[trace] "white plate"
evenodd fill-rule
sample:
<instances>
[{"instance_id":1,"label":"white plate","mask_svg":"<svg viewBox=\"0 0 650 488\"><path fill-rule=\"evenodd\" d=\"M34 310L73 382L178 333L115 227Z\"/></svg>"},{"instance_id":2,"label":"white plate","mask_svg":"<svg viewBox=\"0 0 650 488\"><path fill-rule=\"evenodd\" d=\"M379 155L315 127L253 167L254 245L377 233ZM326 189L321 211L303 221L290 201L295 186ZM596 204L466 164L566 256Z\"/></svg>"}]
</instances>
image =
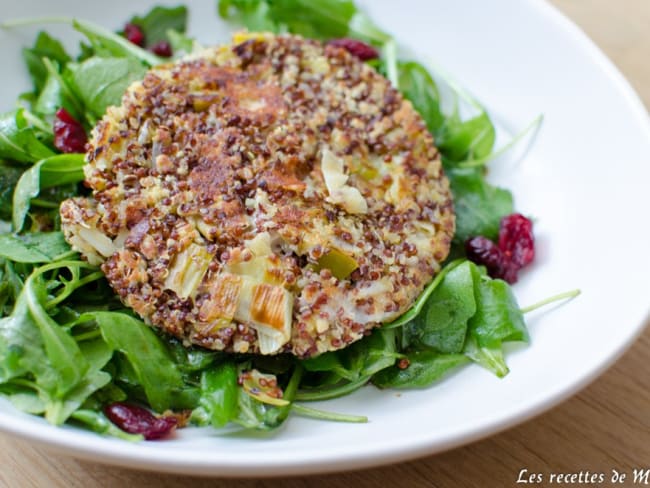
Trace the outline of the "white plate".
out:
<instances>
[{"instance_id":1,"label":"white plate","mask_svg":"<svg viewBox=\"0 0 650 488\"><path fill-rule=\"evenodd\" d=\"M377 465L449 449L502 430L542 412L577 391L609 366L638 334L647 315L650 274L647 184L650 179L650 131L647 112L620 73L575 26L541 0L385 1L366 2L373 17L405 45L434 59L488 106L500 124L512 130L523 127L539 113L545 114L545 124L531 152L520 165L499 164L493 175L498 182L514 189L518 210L536 216L539 251L536 263L515 288L522 305L561 291L580 286L584 294L571 303L527 317L533 344L507 354L512 373L501 381L478 367L469 367L432 389L399 393L368 388L352 396L321 405L331 410L369 415L368 425L335 424L292 417L283 429L269 436L222 435L206 430L187 430L172 441L131 444L70 428L54 428L37 418L17 412L6 403L0 404L0 428L82 458L140 468L199 474L255 476L333 471ZM144 12L149 4L170 2L115 0L102 2L25 0L3 4L3 18L74 14L117 29L133 11ZM33 40L34 28L0 33L3 76L0 107L11 108L17 94L29 86L19 59L19 48ZM207 44L226 39L226 28L216 19L213 0L186 1L192 7L191 31ZM73 40L68 29L53 25L49 31Z\"/></svg>"}]
</instances>

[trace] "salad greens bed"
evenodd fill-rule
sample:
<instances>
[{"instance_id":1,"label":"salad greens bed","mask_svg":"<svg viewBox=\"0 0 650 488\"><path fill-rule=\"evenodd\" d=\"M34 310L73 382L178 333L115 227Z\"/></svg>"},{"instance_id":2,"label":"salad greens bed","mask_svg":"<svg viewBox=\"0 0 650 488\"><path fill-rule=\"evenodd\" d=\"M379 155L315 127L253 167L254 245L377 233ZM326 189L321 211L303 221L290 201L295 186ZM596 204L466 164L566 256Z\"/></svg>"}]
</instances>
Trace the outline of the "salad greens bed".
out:
<instances>
[{"instance_id":1,"label":"salad greens bed","mask_svg":"<svg viewBox=\"0 0 650 488\"><path fill-rule=\"evenodd\" d=\"M127 86L163 59L131 43L121 35L85 21L62 18L41 20L68 23L85 37L78 56L72 57L58 40L40 31L33 46L22 51L34 87L19 97L16 109L0 116L0 216L5 233L0 238L0 390L19 410L44 416L51 424L75 423L101 433L134 440L143 438L120 430L102 413L105 405L124 400L144 405L161 414L167 410L191 412L190 422L219 428L231 423L252 429L275 429L291 414L341 421L365 421L363 417L320 411L306 406L305 402L339 397L370 383L380 388L428 388L462 365L475 361L501 378L509 371L504 359L504 343L529 339L521 310L507 282L489 278L484 269L465 259L462 243L470 236L482 235L495 240L502 217L513 212L512 194L485 181L485 163L495 156L495 128L484 108L469 99L476 115L463 119L457 107L444 114L438 88L429 72L418 62L398 59L395 41L347 0L220 0L218 14L251 30L295 33L319 39L354 37L376 46L382 58L371 62L395 84L423 116L439 147L454 196L458 228L450 260L404 316L345 349L302 361L286 354L272 357L225 354L184 345L144 324L119 302L99 269L86 263L65 241L59 229L58 205L63 199L88 192L82 185L84 154L59 154L53 144L52 120L62 106L89 131L109 105L118 104ZM177 58L199 46L185 33L187 11L183 6L172 8L156 7L146 15L129 20L143 30L148 43L168 40ZM265 386L273 374L284 393L281 400L267 394ZM11 27L35 21L15 21Z\"/></svg>"}]
</instances>

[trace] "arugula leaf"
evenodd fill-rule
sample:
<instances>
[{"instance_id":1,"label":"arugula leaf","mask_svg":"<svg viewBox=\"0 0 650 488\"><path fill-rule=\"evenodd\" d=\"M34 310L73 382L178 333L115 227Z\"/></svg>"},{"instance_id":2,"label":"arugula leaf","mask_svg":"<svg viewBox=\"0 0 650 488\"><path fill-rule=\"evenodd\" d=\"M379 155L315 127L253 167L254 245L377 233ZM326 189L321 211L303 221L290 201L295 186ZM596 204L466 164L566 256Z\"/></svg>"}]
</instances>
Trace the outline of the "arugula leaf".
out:
<instances>
[{"instance_id":1,"label":"arugula leaf","mask_svg":"<svg viewBox=\"0 0 650 488\"><path fill-rule=\"evenodd\" d=\"M88 111L96 118L102 117L106 111L107 107L120 104L123 94L132 82L143 78L147 70L140 62L127 58L110 58L92 57L79 64L69 64L68 69L71 74L69 78L74 91L79 97Z\"/></svg>"},{"instance_id":2,"label":"arugula leaf","mask_svg":"<svg viewBox=\"0 0 650 488\"><path fill-rule=\"evenodd\" d=\"M404 326L404 333L408 339L408 345L412 347L430 347L441 353L460 353L463 349L469 320L477 311L474 295L474 281L478 276L475 265L467 260L449 271L428 299L421 313L410 323Z\"/></svg>"},{"instance_id":3,"label":"arugula leaf","mask_svg":"<svg viewBox=\"0 0 650 488\"><path fill-rule=\"evenodd\" d=\"M424 388L441 379L453 369L461 365L465 364L470 361L464 354L440 354L433 351L418 351L408 355L409 366L404 369L394 366L385 369L375 374L372 379L372 383L381 388Z\"/></svg>"},{"instance_id":4,"label":"arugula leaf","mask_svg":"<svg viewBox=\"0 0 650 488\"><path fill-rule=\"evenodd\" d=\"M59 154L39 161L21 175L15 188L13 198L12 218L14 229L17 233L23 228L25 219L29 210L31 199L37 197L42 189L83 181L84 177L83 169L85 154Z\"/></svg>"},{"instance_id":5,"label":"arugula leaf","mask_svg":"<svg viewBox=\"0 0 650 488\"><path fill-rule=\"evenodd\" d=\"M161 41L170 41L168 34L168 30L173 30L178 33L185 33L186 29L188 13L185 6L169 7L156 6L144 16L134 16L129 22L140 27L144 33L145 39L146 47L150 47Z\"/></svg>"},{"instance_id":6,"label":"arugula leaf","mask_svg":"<svg viewBox=\"0 0 650 488\"><path fill-rule=\"evenodd\" d=\"M480 169L452 169L445 172L449 179L454 199L456 218L456 233L454 237L454 242L462 244L470 237L482 235L492 239L497 239L500 221L506 215L513 213L513 203L512 194L507 190L493 186L485 181Z\"/></svg>"},{"instance_id":7,"label":"arugula leaf","mask_svg":"<svg viewBox=\"0 0 650 488\"><path fill-rule=\"evenodd\" d=\"M43 58L48 58L53 61L57 62L59 66L63 66L71 60L60 41L50 36L47 32L42 31L38 33L34 46L31 48L24 48L22 53L34 86L35 93L40 93L44 88L47 77L47 70L43 63Z\"/></svg>"},{"instance_id":8,"label":"arugula leaf","mask_svg":"<svg viewBox=\"0 0 650 488\"><path fill-rule=\"evenodd\" d=\"M26 163L29 163L52 156L56 153L40 141L41 134L38 129L31 125L26 118L24 109L19 109L14 112L7 113L0 115L0 158Z\"/></svg>"},{"instance_id":9,"label":"arugula leaf","mask_svg":"<svg viewBox=\"0 0 650 488\"><path fill-rule=\"evenodd\" d=\"M90 42L96 56L123 58L130 58L136 60L149 67L160 64L161 59L155 55L130 42L125 38L91 22L80 20L71 19L67 21L72 23L73 28L87 37Z\"/></svg>"},{"instance_id":10,"label":"arugula leaf","mask_svg":"<svg viewBox=\"0 0 650 488\"><path fill-rule=\"evenodd\" d=\"M0 234L0 256L15 262L24 263L45 263L50 262L57 257L70 252L70 247L65 240L61 232L49 232L47 233L30 233L20 236L13 234Z\"/></svg>"},{"instance_id":11,"label":"arugula leaf","mask_svg":"<svg viewBox=\"0 0 650 488\"><path fill-rule=\"evenodd\" d=\"M160 412L172 407L178 403L176 396L184 389L184 383L180 372L177 366L172 360L162 342L150 328L141 321L123 313L113 312L91 312L87 314L95 319L107 344L113 349L125 354L146 394L148 400L153 409Z\"/></svg>"}]
</instances>

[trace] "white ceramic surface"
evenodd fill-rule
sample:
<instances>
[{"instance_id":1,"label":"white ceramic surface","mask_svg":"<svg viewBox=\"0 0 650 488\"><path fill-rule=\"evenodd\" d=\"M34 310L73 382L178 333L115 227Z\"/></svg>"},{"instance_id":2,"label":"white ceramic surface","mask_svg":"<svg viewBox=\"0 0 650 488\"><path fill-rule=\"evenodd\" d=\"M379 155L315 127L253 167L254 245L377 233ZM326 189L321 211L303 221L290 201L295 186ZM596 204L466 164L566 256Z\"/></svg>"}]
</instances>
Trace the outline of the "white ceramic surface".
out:
<instances>
[{"instance_id":1,"label":"white ceramic surface","mask_svg":"<svg viewBox=\"0 0 650 488\"><path fill-rule=\"evenodd\" d=\"M468 367L433 389L400 393L367 388L349 397L319 405L332 410L368 415L370 422L362 426L321 422L294 417L274 435L232 435L190 428L171 441L131 444L71 428L54 428L37 418L17 412L6 402L0 402L0 429L85 459L155 470L227 476L252 476L332 471L384 464L444 450L487 436L546 410L580 389L610 365L638 334L647 315L650 285L648 180L650 176L650 129L646 110L623 77L583 33L543 0L459 0L452 2L444 0L364 1L372 16L401 43L442 66L488 107L501 126L515 131L543 112L546 121L530 153L517 165L501 161L493 168L493 180L514 190L517 206L522 212L537 216L538 260L515 287L522 306L562 290L580 287L584 294L565 306L534 313L528 318L532 339L530 347L514 348L507 357L512 374L501 381L478 367ZM143 12L153 3L177 4L173 1L117 0L106 2L23 0L4 4L0 18L73 14L117 29L131 13ZM17 94L29 86L19 55L20 46L30 44L37 29L27 28L0 33L0 58L3 66L0 108L10 109ZM226 40L228 30L216 17L213 0L185 1L191 8L191 29L205 44ZM47 29L71 42L76 39L67 27L52 26Z\"/></svg>"}]
</instances>

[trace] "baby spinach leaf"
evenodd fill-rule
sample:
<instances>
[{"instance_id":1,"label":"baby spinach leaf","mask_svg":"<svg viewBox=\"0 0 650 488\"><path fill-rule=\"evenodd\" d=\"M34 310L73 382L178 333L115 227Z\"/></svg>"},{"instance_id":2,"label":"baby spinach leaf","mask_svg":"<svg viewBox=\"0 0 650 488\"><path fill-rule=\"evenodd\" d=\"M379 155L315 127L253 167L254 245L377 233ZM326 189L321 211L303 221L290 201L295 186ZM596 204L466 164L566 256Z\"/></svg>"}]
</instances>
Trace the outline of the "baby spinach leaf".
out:
<instances>
[{"instance_id":1,"label":"baby spinach leaf","mask_svg":"<svg viewBox=\"0 0 650 488\"><path fill-rule=\"evenodd\" d=\"M70 247L65 240L61 232L49 232L47 233L29 233L24 235L8 234L0 234L0 256L15 262L24 263L45 263L50 262L55 258L70 251Z\"/></svg>"},{"instance_id":2,"label":"baby spinach leaf","mask_svg":"<svg viewBox=\"0 0 650 488\"><path fill-rule=\"evenodd\" d=\"M68 68L71 73L70 79L72 87L81 100L88 111L96 118L102 117L109 106L120 105L122 97L127 88L132 82L143 78L147 69L140 63L128 58L108 58L92 57L79 64L69 64Z\"/></svg>"},{"instance_id":3,"label":"baby spinach leaf","mask_svg":"<svg viewBox=\"0 0 650 488\"><path fill-rule=\"evenodd\" d=\"M450 262L441 270L438 273L433 280L429 283L418 297L409 310L392 322L389 323L382 326L382 329L390 329L400 327L414 319L419 315L427 302L429 297L444 278L447 273L463 261L459 259Z\"/></svg>"},{"instance_id":4,"label":"baby spinach leaf","mask_svg":"<svg viewBox=\"0 0 650 488\"><path fill-rule=\"evenodd\" d=\"M464 346L468 320L476 313L476 304L474 296L474 280L479 278L474 263L466 261L449 271L427 301L421 313L412 322L405 326L405 332L408 338L409 346L418 348L424 346L434 349L442 353L460 353Z\"/></svg>"},{"instance_id":5,"label":"baby spinach leaf","mask_svg":"<svg viewBox=\"0 0 650 488\"><path fill-rule=\"evenodd\" d=\"M433 351L418 351L408 355L409 366L402 370L396 366L392 366L376 373L372 379L372 383L381 388L424 388L441 379L449 372L453 369L468 362L468 358L462 354L440 354Z\"/></svg>"},{"instance_id":6,"label":"baby spinach leaf","mask_svg":"<svg viewBox=\"0 0 650 488\"><path fill-rule=\"evenodd\" d=\"M163 340L174 361L183 373L190 373L204 370L221 358L225 355L218 351L209 350L198 347L187 347L177 340L165 338Z\"/></svg>"},{"instance_id":7,"label":"baby spinach leaf","mask_svg":"<svg viewBox=\"0 0 650 488\"><path fill-rule=\"evenodd\" d=\"M488 156L493 148L496 136L496 131L487 113L483 111L478 115L463 122L457 114L453 114L445 120L444 127L437 137L437 144L445 160L449 162L458 162L470 159L480 159Z\"/></svg>"},{"instance_id":8,"label":"baby spinach leaf","mask_svg":"<svg viewBox=\"0 0 650 488\"><path fill-rule=\"evenodd\" d=\"M486 182L479 169L452 169L446 171L452 190L456 215L456 233L453 240L458 243L463 243L470 237L482 235L495 240L498 234L500 221L503 216L513 213L513 203L512 194L507 190L496 187Z\"/></svg>"},{"instance_id":9,"label":"baby spinach leaf","mask_svg":"<svg viewBox=\"0 0 650 488\"><path fill-rule=\"evenodd\" d=\"M105 340L112 349L122 352L127 358L145 391L148 401L155 411L161 412L175 405L177 401L176 397L184 388L184 383L180 371L169 355L163 343L149 327L141 321L123 313L111 312L92 312L87 314L95 319Z\"/></svg>"},{"instance_id":10,"label":"baby spinach leaf","mask_svg":"<svg viewBox=\"0 0 650 488\"><path fill-rule=\"evenodd\" d=\"M22 54L33 82L35 93L39 93L43 90L47 77L47 70L43 63L43 58L48 58L53 61L57 62L59 66L63 66L71 60L60 41L50 36L47 32L42 31L38 33L34 46L31 48L24 48Z\"/></svg>"},{"instance_id":11,"label":"baby spinach leaf","mask_svg":"<svg viewBox=\"0 0 650 488\"><path fill-rule=\"evenodd\" d=\"M398 63L399 77L399 86L400 90L407 99L411 101L414 107L424 120L430 132L436 137L445 122L445 117L440 108L440 95L436 84L427 70L420 64L416 62L411 61Z\"/></svg>"},{"instance_id":12,"label":"baby spinach leaf","mask_svg":"<svg viewBox=\"0 0 650 488\"><path fill-rule=\"evenodd\" d=\"M463 353L474 362L495 374L497 377L502 378L508 374L509 370L508 366L506 365L502 346L500 345L493 347L482 347L477 345L474 335L470 334L467 339Z\"/></svg>"},{"instance_id":13,"label":"baby spinach leaf","mask_svg":"<svg viewBox=\"0 0 650 488\"><path fill-rule=\"evenodd\" d=\"M402 356L396 352L396 346L395 333L394 329L376 329L372 334L344 349L340 352L342 360L348 371L354 375L354 379L361 377L371 376L375 373L394 364L397 358Z\"/></svg>"},{"instance_id":14,"label":"baby spinach leaf","mask_svg":"<svg viewBox=\"0 0 650 488\"><path fill-rule=\"evenodd\" d=\"M55 155L54 151L41 142L39 130L31 125L26 118L24 109L19 109L14 112L7 113L0 115L0 158L26 163L32 163L38 160Z\"/></svg>"},{"instance_id":15,"label":"baby spinach leaf","mask_svg":"<svg viewBox=\"0 0 650 488\"><path fill-rule=\"evenodd\" d=\"M18 232L22 229L30 206L31 199L37 197L42 189L70 183L81 182L84 178L83 167L85 154L59 154L40 161L23 173L16 186L13 197L12 217L14 230Z\"/></svg>"},{"instance_id":16,"label":"baby spinach leaf","mask_svg":"<svg viewBox=\"0 0 650 488\"><path fill-rule=\"evenodd\" d=\"M331 371L346 379L351 380L355 379L358 375L353 372L348 371L343 365L340 358L339 353L335 351L330 351L305 360L299 361L305 370L311 372L326 372Z\"/></svg>"},{"instance_id":17,"label":"baby spinach leaf","mask_svg":"<svg viewBox=\"0 0 650 488\"><path fill-rule=\"evenodd\" d=\"M471 334L476 340L478 346L490 348L500 347L503 342L516 341L528 342L529 338L522 314L510 287L506 282L498 279L482 278L475 285L475 292L477 307L476 314L469 320L469 327Z\"/></svg>"},{"instance_id":18,"label":"baby spinach leaf","mask_svg":"<svg viewBox=\"0 0 650 488\"><path fill-rule=\"evenodd\" d=\"M223 427L237 415L238 403L238 372L235 363L225 362L203 371L201 375L201 395L199 399L199 407L192 413L192 419L202 425L211 425L216 428Z\"/></svg>"},{"instance_id":19,"label":"baby spinach leaf","mask_svg":"<svg viewBox=\"0 0 650 488\"><path fill-rule=\"evenodd\" d=\"M179 33L184 33L186 29L188 12L186 7L182 6L172 7L168 7L156 6L144 16L134 16L129 22L142 28L145 37L146 47L150 47L161 41L168 41L170 40L167 34L168 30L172 29Z\"/></svg>"}]
</instances>

